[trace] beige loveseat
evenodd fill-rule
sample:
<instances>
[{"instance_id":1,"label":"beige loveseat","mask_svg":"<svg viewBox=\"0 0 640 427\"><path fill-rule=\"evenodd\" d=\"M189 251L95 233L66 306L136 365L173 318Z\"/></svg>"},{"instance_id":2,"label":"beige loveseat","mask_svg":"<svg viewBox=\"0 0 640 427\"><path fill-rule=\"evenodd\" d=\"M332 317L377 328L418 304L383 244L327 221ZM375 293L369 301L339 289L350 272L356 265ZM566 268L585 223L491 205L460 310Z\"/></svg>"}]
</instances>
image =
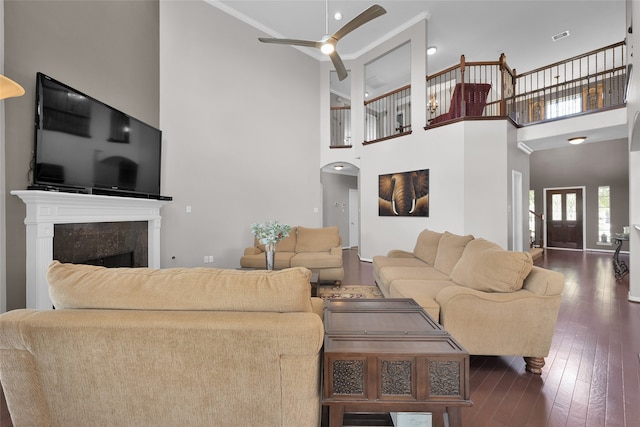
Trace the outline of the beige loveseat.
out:
<instances>
[{"instance_id":1,"label":"beige loveseat","mask_svg":"<svg viewBox=\"0 0 640 427\"><path fill-rule=\"evenodd\" d=\"M320 364L324 330L321 318L322 301L310 296L309 269L297 268L280 271L243 271L197 268L156 270L142 269L111 269L82 265L62 264L53 261L47 276L55 311L15 310L0 315L0 378L14 426L291 426L318 426L321 420Z\"/></svg>"},{"instance_id":2,"label":"beige loveseat","mask_svg":"<svg viewBox=\"0 0 640 427\"><path fill-rule=\"evenodd\" d=\"M294 267L304 267L318 271L318 280L323 281L334 281L339 286L344 277L342 254L342 241L337 227L309 228L298 226L291 229L289 236L277 243L275 257L275 269ZM242 268L266 268L265 246L254 240L254 246L246 248L240 262Z\"/></svg>"},{"instance_id":3,"label":"beige loveseat","mask_svg":"<svg viewBox=\"0 0 640 427\"><path fill-rule=\"evenodd\" d=\"M413 251L392 250L385 256L374 256L373 261L374 278L385 297L400 298L412 298L417 302L473 355L499 355L524 356L527 371L539 373L549 352L561 301L561 295L564 285L564 276L560 273L534 266L529 253L506 251L494 243L481 238L425 230L419 235Z\"/></svg>"}]
</instances>

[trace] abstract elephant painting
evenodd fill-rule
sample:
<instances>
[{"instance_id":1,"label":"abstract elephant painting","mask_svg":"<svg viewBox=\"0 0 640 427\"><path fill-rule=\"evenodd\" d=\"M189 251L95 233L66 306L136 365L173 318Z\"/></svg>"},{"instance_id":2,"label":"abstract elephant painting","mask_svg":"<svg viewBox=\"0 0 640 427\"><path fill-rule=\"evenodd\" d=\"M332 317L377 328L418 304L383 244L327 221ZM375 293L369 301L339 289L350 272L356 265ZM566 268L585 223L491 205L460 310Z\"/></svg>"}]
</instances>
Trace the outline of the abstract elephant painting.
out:
<instances>
[{"instance_id":1,"label":"abstract elephant painting","mask_svg":"<svg viewBox=\"0 0 640 427\"><path fill-rule=\"evenodd\" d=\"M415 171L382 175L379 176L379 216L429 216L429 169Z\"/></svg>"}]
</instances>

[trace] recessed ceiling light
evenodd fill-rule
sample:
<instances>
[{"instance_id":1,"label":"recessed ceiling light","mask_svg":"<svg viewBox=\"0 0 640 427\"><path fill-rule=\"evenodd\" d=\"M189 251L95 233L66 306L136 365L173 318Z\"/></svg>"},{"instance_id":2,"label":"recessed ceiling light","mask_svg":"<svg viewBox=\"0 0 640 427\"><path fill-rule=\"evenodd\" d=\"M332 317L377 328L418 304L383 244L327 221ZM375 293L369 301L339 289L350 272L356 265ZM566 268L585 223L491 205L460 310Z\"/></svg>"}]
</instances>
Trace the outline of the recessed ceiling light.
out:
<instances>
[{"instance_id":1,"label":"recessed ceiling light","mask_svg":"<svg viewBox=\"0 0 640 427\"><path fill-rule=\"evenodd\" d=\"M571 144L575 145L583 143L587 138L588 137L582 136L581 137L577 137L569 138L568 141Z\"/></svg>"},{"instance_id":2,"label":"recessed ceiling light","mask_svg":"<svg viewBox=\"0 0 640 427\"><path fill-rule=\"evenodd\" d=\"M336 165L335 164L334 169L338 171L343 169L344 166L342 165Z\"/></svg>"},{"instance_id":3,"label":"recessed ceiling light","mask_svg":"<svg viewBox=\"0 0 640 427\"><path fill-rule=\"evenodd\" d=\"M428 56L429 55L432 55L436 53L437 51L437 47L435 46L432 46L428 47L426 52Z\"/></svg>"},{"instance_id":4,"label":"recessed ceiling light","mask_svg":"<svg viewBox=\"0 0 640 427\"><path fill-rule=\"evenodd\" d=\"M343 17L341 13L340 12L336 12L334 15L334 19L337 21L343 20L342 19Z\"/></svg>"}]
</instances>

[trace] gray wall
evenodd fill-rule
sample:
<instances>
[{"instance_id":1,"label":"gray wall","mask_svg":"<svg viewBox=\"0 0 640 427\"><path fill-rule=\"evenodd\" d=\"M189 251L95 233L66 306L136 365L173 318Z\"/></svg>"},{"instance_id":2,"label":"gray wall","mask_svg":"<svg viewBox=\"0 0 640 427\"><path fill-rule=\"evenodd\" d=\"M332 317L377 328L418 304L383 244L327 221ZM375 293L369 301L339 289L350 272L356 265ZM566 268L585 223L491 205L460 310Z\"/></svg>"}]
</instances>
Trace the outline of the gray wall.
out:
<instances>
[{"instance_id":1,"label":"gray wall","mask_svg":"<svg viewBox=\"0 0 640 427\"><path fill-rule=\"evenodd\" d=\"M628 143L627 138L605 142L590 143L562 148L533 152L530 157L530 188L535 191L537 213L543 212L543 188L586 187L586 208L585 215L586 227L585 248L596 250L613 250L613 247L597 245L598 217L598 186L610 186L611 220L611 233L622 233L622 227L629 225L629 170ZM628 250L628 243L624 243L622 250ZM538 233L536 240L541 239Z\"/></svg>"},{"instance_id":2,"label":"gray wall","mask_svg":"<svg viewBox=\"0 0 640 427\"><path fill-rule=\"evenodd\" d=\"M27 94L6 104L6 147L5 151L6 171L7 279L7 310L25 307L25 206L18 198L9 194L10 190L25 189L29 183L34 134L35 76L39 70L77 89L154 126L159 126L159 1L4 1L5 24L5 72L23 85Z\"/></svg>"},{"instance_id":3,"label":"gray wall","mask_svg":"<svg viewBox=\"0 0 640 427\"><path fill-rule=\"evenodd\" d=\"M162 209L161 266L237 268L245 248L253 245L250 224L272 220L308 227L321 227L320 142L320 66L318 61L288 46L262 44L257 39L264 34L203 1L163 2L160 6L161 123L164 155L163 192L174 197L173 203ZM213 264L203 262L204 256L214 256Z\"/></svg>"}]
</instances>

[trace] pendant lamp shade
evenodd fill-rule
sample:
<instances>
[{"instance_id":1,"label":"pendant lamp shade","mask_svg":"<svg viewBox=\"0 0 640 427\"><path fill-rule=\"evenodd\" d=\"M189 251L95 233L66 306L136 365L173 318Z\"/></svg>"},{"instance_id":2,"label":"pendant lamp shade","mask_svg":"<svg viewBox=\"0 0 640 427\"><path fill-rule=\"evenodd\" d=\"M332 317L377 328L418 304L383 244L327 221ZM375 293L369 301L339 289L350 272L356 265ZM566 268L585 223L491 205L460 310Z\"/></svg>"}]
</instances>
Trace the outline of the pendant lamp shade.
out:
<instances>
[{"instance_id":1,"label":"pendant lamp shade","mask_svg":"<svg viewBox=\"0 0 640 427\"><path fill-rule=\"evenodd\" d=\"M0 99L4 99L6 98L22 96L25 92L22 86L10 79L0 74Z\"/></svg>"}]
</instances>

